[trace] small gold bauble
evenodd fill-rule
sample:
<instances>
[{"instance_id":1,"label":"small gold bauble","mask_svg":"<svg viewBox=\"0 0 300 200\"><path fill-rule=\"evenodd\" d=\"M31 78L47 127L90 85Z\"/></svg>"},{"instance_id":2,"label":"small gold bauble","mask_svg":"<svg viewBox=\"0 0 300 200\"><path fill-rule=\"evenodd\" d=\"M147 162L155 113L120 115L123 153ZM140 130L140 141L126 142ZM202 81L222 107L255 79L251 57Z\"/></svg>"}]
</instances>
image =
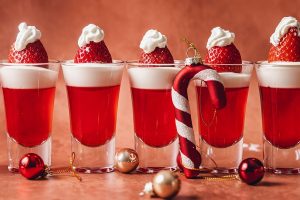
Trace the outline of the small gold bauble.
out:
<instances>
[{"instance_id":1,"label":"small gold bauble","mask_svg":"<svg viewBox=\"0 0 300 200\"><path fill-rule=\"evenodd\" d=\"M158 196L162 198L167 198L174 197L179 191L181 186L181 182L178 176L174 173L170 171L164 170L162 171L161 171L154 176L153 183L153 187L154 193Z\"/></svg>"},{"instance_id":2,"label":"small gold bauble","mask_svg":"<svg viewBox=\"0 0 300 200\"><path fill-rule=\"evenodd\" d=\"M115 156L115 166L117 170L123 173L129 173L135 170L139 164L139 160L137 152L135 150L128 148L124 148L117 151L117 152Z\"/></svg>"}]
</instances>

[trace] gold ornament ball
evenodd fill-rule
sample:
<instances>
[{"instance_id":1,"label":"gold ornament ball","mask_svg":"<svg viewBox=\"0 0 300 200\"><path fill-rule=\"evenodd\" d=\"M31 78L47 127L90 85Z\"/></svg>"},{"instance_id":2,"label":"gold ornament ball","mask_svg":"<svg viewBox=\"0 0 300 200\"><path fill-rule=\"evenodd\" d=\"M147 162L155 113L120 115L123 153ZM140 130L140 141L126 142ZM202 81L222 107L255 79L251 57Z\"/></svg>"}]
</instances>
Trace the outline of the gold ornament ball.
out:
<instances>
[{"instance_id":1,"label":"gold ornament ball","mask_svg":"<svg viewBox=\"0 0 300 200\"><path fill-rule=\"evenodd\" d=\"M125 148L118 150L115 156L115 166L117 170L123 173L129 173L133 171L137 168L139 164L139 160L137 152L135 150L128 148Z\"/></svg>"},{"instance_id":2,"label":"gold ornament ball","mask_svg":"<svg viewBox=\"0 0 300 200\"><path fill-rule=\"evenodd\" d=\"M179 191L181 186L181 182L178 176L174 173L170 171L164 170L162 171L161 171L154 176L153 183L153 189L155 194L162 198L167 198L174 197Z\"/></svg>"}]
</instances>

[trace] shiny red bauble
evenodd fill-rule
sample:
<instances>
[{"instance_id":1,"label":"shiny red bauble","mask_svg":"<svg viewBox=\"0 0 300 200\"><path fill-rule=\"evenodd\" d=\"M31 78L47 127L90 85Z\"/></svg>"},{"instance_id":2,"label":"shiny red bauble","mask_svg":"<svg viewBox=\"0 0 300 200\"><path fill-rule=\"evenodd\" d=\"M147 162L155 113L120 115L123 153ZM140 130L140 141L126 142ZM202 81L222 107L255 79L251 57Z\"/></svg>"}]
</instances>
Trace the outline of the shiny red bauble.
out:
<instances>
[{"instance_id":1,"label":"shiny red bauble","mask_svg":"<svg viewBox=\"0 0 300 200\"><path fill-rule=\"evenodd\" d=\"M39 155L33 153L29 153L27 154L26 154L20 159L19 164L19 171L25 178L30 179L36 179L45 175L45 165L42 159Z\"/></svg>"},{"instance_id":2,"label":"shiny red bauble","mask_svg":"<svg viewBox=\"0 0 300 200\"><path fill-rule=\"evenodd\" d=\"M238 170L239 176L242 181L250 185L254 185L261 181L264 176L265 171L264 168L264 167L261 161L255 158L247 158L240 163Z\"/></svg>"}]
</instances>

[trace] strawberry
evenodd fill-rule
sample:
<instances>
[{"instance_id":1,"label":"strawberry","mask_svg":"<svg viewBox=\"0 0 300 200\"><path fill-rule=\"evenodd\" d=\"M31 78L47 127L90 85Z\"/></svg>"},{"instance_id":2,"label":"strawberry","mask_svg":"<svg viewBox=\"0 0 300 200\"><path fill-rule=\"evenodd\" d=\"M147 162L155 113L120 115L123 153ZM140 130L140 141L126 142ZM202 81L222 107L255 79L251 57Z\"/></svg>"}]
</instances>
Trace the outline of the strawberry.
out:
<instances>
[{"instance_id":1,"label":"strawberry","mask_svg":"<svg viewBox=\"0 0 300 200\"><path fill-rule=\"evenodd\" d=\"M268 60L268 62L281 61L293 62L297 62L300 61L300 38L298 35L298 31L296 27L291 27L288 31L280 40L279 44L276 46L272 45L272 46L269 51Z\"/></svg>"},{"instance_id":2,"label":"strawberry","mask_svg":"<svg viewBox=\"0 0 300 200\"><path fill-rule=\"evenodd\" d=\"M242 62L240 53L233 43L232 44L225 46L219 47L221 46L215 46L209 49L206 55L205 59L205 63L210 64L241 64ZM242 69L242 66L238 65L211 65L211 67L215 69L218 72L233 72L240 73Z\"/></svg>"},{"instance_id":3,"label":"strawberry","mask_svg":"<svg viewBox=\"0 0 300 200\"><path fill-rule=\"evenodd\" d=\"M99 42L96 42L98 43L92 41L80 48L78 50L75 56L74 62L77 63L112 63L112 58L110 53L108 49L103 40Z\"/></svg>"},{"instance_id":4,"label":"strawberry","mask_svg":"<svg viewBox=\"0 0 300 200\"><path fill-rule=\"evenodd\" d=\"M9 53L8 58L8 62L13 63L47 63L48 61L48 56L46 51L43 45L40 40L35 41L35 42L27 44L26 48L20 51L17 51L13 44L12 46Z\"/></svg>"},{"instance_id":5,"label":"strawberry","mask_svg":"<svg viewBox=\"0 0 300 200\"><path fill-rule=\"evenodd\" d=\"M174 60L172 55L167 47L161 48L156 47L155 50L149 53L142 52L140 58L139 62L141 63L148 64L167 64L174 63Z\"/></svg>"}]
</instances>

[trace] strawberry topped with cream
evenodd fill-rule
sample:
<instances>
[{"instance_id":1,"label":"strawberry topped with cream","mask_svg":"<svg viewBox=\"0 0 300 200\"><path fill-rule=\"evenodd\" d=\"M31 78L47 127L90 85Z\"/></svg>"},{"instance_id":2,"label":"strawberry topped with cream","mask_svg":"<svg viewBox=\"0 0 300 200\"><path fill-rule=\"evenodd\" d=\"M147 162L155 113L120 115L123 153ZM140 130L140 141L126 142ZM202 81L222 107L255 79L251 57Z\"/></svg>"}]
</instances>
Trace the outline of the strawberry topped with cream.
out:
<instances>
[{"instance_id":1,"label":"strawberry topped with cream","mask_svg":"<svg viewBox=\"0 0 300 200\"><path fill-rule=\"evenodd\" d=\"M40 40L41 36L41 32L34 26L29 26L24 22L23 22L18 25L19 32L17 35L16 41L14 43L11 47L8 57L8 61L12 63L47 63L48 61L48 56L46 51L43 45Z\"/></svg>"},{"instance_id":2,"label":"strawberry topped with cream","mask_svg":"<svg viewBox=\"0 0 300 200\"><path fill-rule=\"evenodd\" d=\"M299 62L300 60L300 24L295 17L284 17L280 22L276 28L274 33L272 34L270 38L270 42L272 45L269 51L268 61L271 62L281 61L288 62Z\"/></svg>"},{"instance_id":3,"label":"strawberry topped with cream","mask_svg":"<svg viewBox=\"0 0 300 200\"><path fill-rule=\"evenodd\" d=\"M241 56L239 51L233 43L235 38L235 34L227 30L225 30L219 27L216 27L211 30L211 34L209 38L206 46L207 48L207 53L205 59L205 63L210 64L241 64L242 62ZM226 65L221 66L219 65L213 65L212 67L219 72L239 72L241 71L241 67Z\"/></svg>"},{"instance_id":4,"label":"strawberry topped with cream","mask_svg":"<svg viewBox=\"0 0 300 200\"><path fill-rule=\"evenodd\" d=\"M74 61L76 63L112 63L112 58L110 53L104 41L104 31L99 27L93 24L90 24L85 27L84 27L80 36L78 40L78 44L79 48L75 56Z\"/></svg>"},{"instance_id":5,"label":"strawberry topped with cream","mask_svg":"<svg viewBox=\"0 0 300 200\"><path fill-rule=\"evenodd\" d=\"M152 29L147 31L143 37L142 41L140 43L140 48L143 50L141 54L139 62L141 63L150 64L169 64L174 63L174 60L172 55L167 46L167 40L166 36L155 30Z\"/></svg>"}]
</instances>

